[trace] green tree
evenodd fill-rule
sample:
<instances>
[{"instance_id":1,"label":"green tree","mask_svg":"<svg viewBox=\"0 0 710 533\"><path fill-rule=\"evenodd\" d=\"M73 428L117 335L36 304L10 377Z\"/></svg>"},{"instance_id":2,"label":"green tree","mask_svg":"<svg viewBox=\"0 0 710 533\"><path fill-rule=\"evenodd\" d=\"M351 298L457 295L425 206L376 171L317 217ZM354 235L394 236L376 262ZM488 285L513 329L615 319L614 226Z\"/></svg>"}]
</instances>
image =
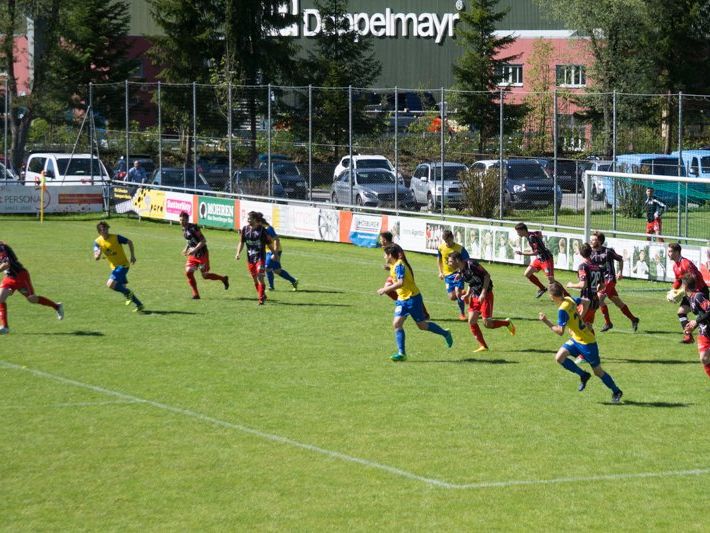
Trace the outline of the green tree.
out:
<instances>
[{"instance_id":1,"label":"green tree","mask_svg":"<svg viewBox=\"0 0 710 533\"><path fill-rule=\"evenodd\" d=\"M305 70L308 81L319 88L313 91L314 133L318 142L326 142L332 145L335 158L339 158L339 149L348 140L349 114L348 93L347 88L351 86L363 88L372 86L381 73L381 63L377 60L373 51L373 41L350 27L349 21L345 16L348 5L347 0L316 0L315 7L320 12L322 23L321 31L314 39L314 48L309 52ZM368 118L364 111L366 100L356 91L353 100L353 132L360 133L371 131L375 125L374 120Z\"/></svg>"},{"instance_id":2,"label":"green tree","mask_svg":"<svg viewBox=\"0 0 710 533\"><path fill-rule=\"evenodd\" d=\"M494 11L499 0L471 0L469 9L461 14L461 19L456 28L457 43L464 48L464 52L453 68L456 90L465 91L457 100L457 106L463 121L479 131L479 152L483 151L487 139L494 135L498 128L498 108L499 90L498 83L501 79L502 66L518 57L513 55L500 57L501 52L516 40L511 36L499 37L495 35L496 25L506 15L508 11Z\"/></svg>"},{"instance_id":3,"label":"green tree","mask_svg":"<svg viewBox=\"0 0 710 533\"><path fill-rule=\"evenodd\" d=\"M525 133L528 138L528 147L535 153L545 153L550 147L547 142L550 137L549 133L552 129L552 112L553 100L550 88L554 81L554 75L550 67L553 54L553 46L549 41L542 39L536 39L533 45L529 60L529 66L525 79L528 92L525 97L525 101L528 111L525 117Z\"/></svg>"}]
</instances>

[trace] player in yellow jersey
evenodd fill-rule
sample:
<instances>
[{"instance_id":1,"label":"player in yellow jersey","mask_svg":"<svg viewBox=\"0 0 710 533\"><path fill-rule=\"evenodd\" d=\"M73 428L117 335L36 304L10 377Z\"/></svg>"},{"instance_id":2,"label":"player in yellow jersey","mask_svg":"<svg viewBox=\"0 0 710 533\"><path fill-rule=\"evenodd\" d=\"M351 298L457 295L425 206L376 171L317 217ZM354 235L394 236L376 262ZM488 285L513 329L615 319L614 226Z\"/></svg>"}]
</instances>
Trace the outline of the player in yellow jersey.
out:
<instances>
[{"instance_id":1,"label":"player in yellow jersey","mask_svg":"<svg viewBox=\"0 0 710 533\"><path fill-rule=\"evenodd\" d=\"M459 308L459 320L467 320L464 301L460 296L464 289L464 284L453 267L449 264L448 259L451 253L458 252L464 261L469 259L469 254L462 245L455 242L452 230L444 230L442 234L443 242L438 246L437 253L437 263L439 274L439 279L444 280L448 296L451 301L456 301Z\"/></svg>"},{"instance_id":2,"label":"player in yellow jersey","mask_svg":"<svg viewBox=\"0 0 710 533\"><path fill-rule=\"evenodd\" d=\"M109 233L109 227L108 223L104 221L100 221L97 225L97 229L99 236L94 242L94 257L97 262L102 256L106 258L112 271L106 283L107 287L124 295L126 299L126 305L135 304L135 311L143 311L144 307L140 300L126 286L127 282L127 275L130 265L136 262L133 243L131 240L126 238L121 235ZM122 245L127 245L130 252L130 260L126 256Z\"/></svg>"},{"instance_id":3,"label":"player in yellow jersey","mask_svg":"<svg viewBox=\"0 0 710 533\"><path fill-rule=\"evenodd\" d=\"M444 336L447 345L450 349L453 343L451 332L442 328L435 323L426 320L422 296L414 281L413 274L402 258L402 249L397 245L392 244L384 248L385 258L390 267L390 277L393 283L387 283L377 291L380 296L396 290L397 298L395 305L393 325L398 352L390 357L394 361L404 361L407 357L405 347L405 333L403 329L403 323L410 314L420 329Z\"/></svg>"},{"instance_id":4,"label":"player in yellow jersey","mask_svg":"<svg viewBox=\"0 0 710 533\"><path fill-rule=\"evenodd\" d=\"M614 382L613 378L602 369L595 335L589 326L580 317L585 315L589 305L589 300L583 299L576 299L564 296L565 290L559 282L552 282L548 289L551 300L558 305L558 316L557 325L550 322L544 313L539 312L539 319L557 335L562 336L566 328L570 331L571 338L560 347L555 356L556 361L567 370L578 375L580 379L579 392L583 391L592 375L583 370L570 359L581 355L591 366L594 373L612 392L611 403L620 403L623 393ZM581 312L577 309L579 305L583 306Z\"/></svg>"}]
</instances>

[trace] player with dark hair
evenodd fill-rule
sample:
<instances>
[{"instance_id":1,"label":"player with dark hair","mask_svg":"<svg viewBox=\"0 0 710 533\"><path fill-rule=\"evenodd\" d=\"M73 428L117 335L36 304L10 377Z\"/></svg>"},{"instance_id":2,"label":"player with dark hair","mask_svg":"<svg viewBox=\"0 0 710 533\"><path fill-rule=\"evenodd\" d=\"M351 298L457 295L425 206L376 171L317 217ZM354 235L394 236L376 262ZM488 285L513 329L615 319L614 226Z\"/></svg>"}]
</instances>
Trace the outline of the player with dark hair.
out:
<instances>
[{"instance_id":1,"label":"player with dark hair","mask_svg":"<svg viewBox=\"0 0 710 533\"><path fill-rule=\"evenodd\" d=\"M250 211L247 216L247 224L241 228L240 237L235 258L239 261L245 245L247 249L247 264L248 270L253 280L258 297L258 304L263 305L266 300L264 279L266 247L274 253L274 248L272 240L265 228L261 223L263 216L260 212Z\"/></svg>"},{"instance_id":2,"label":"player with dark hair","mask_svg":"<svg viewBox=\"0 0 710 533\"><path fill-rule=\"evenodd\" d=\"M293 292L298 290L298 279L294 278L285 270L281 267L281 260L283 253L280 239L274 228L268 223L261 213L258 214L261 215L261 225L266 228L267 233L271 237L275 252L267 251L266 254L265 264L266 276L269 290L274 290L274 273L291 283Z\"/></svg>"},{"instance_id":3,"label":"player with dark hair","mask_svg":"<svg viewBox=\"0 0 710 533\"><path fill-rule=\"evenodd\" d=\"M524 275L530 282L538 288L535 298L539 298L548 290L546 286L542 284L535 274L541 270L545 273L549 283L554 282L554 262L552 254L546 246L541 231L529 231L527 225L521 222L514 227L518 236L526 239L530 246L531 251L515 250L516 255L529 256L536 256L532 263L525 269ZM569 294L563 289L565 296L569 296Z\"/></svg>"},{"instance_id":4,"label":"player with dark hair","mask_svg":"<svg viewBox=\"0 0 710 533\"><path fill-rule=\"evenodd\" d=\"M586 314L582 315L583 321L591 326L594 323L595 313L600 304L598 291L603 287L603 271L600 266L592 262L591 258L592 254L592 248L589 243L583 243L579 251L583 260L578 269L578 277L579 281L577 283L567 282L567 288L580 289L580 297L589 301L589 305Z\"/></svg>"},{"instance_id":5,"label":"player with dark hair","mask_svg":"<svg viewBox=\"0 0 710 533\"><path fill-rule=\"evenodd\" d=\"M209 252L207 246L207 241L198 225L189 223L189 213L182 211L179 216L183 232L183 236L187 242L182 254L188 258L185 265L185 272L188 283L192 291L192 299L200 299L200 295L197 287L194 271L199 270L203 279L210 280L217 280L222 282L226 291L229 287L229 277L216 274L210 272Z\"/></svg>"},{"instance_id":6,"label":"player with dark hair","mask_svg":"<svg viewBox=\"0 0 710 533\"><path fill-rule=\"evenodd\" d=\"M104 221L100 221L96 226L99 236L94 242L94 257L97 262L103 256L107 259L112 271L106 283L107 287L124 295L126 305L134 304L137 312L143 311L144 307L142 303L133 292L126 287L128 283L127 276L130 266L136 262L133 242L122 235L109 233L110 226ZM128 245L130 253L130 261L126 256L122 245Z\"/></svg>"},{"instance_id":7,"label":"player with dark hair","mask_svg":"<svg viewBox=\"0 0 710 533\"><path fill-rule=\"evenodd\" d=\"M585 389L591 375L573 362L569 357L582 356L590 364L594 373L612 392L611 403L620 403L623 393L618 387L611 376L602 369L600 360L598 347L594 333L584 322L581 317L586 314L589 304L589 300L583 299L575 299L563 296L566 292L560 283L554 282L549 285L549 294L552 301L558 305L558 313L557 324L551 323L543 312L539 312L539 319L557 335L562 336L566 328L570 331L571 338L560 347L555 356L555 360L565 369L579 376L580 382L578 389L581 393ZM582 308L581 313L577 310L580 304Z\"/></svg>"},{"instance_id":8,"label":"player with dark hair","mask_svg":"<svg viewBox=\"0 0 710 533\"><path fill-rule=\"evenodd\" d=\"M448 262L462 282L469 285L463 293L459 295L464 302L468 303L468 321L470 329L480 346L473 352L485 352L489 349L478 323L478 317L482 315L484 328L493 329L506 327L511 335L515 335L515 327L510 319L496 320L492 319L494 302L493 283L489 273L473 258L464 259L460 252L452 252L448 257Z\"/></svg>"},{"instance_id":9,"label":"player with dark hair","mask_svg":"<svg viewBox=\"0 0 710 533\"><path fill-rule=\"evenodd\" d=\"M652 235L662 235L662 218L661 218L667 207L664 203L654 196L655 191L653 187L648 187L646 190L646 198L644 202L644 208L646 212L646 234L648 235L647 240L652 240ZM662 243L664 242L663 238L658 237L657 240Z\"/></svg>"},{"instance_id":10,"label":"player with dark hair","mask_svg":"<svg viewBox=\"0 0 710 533\"><path fill-rule=\"evenodd\" d=\"M458 277L448 262L448 258L451 253L456 252L460 253L464 259L468 259L469 255L464 247L454 241L454 236L451 230L447 229L442 232L442 238L443 242L438 245L437 252L437 263L439 275L439 279L444 280L449 299L457 303L459 310L459 320L468 320L465 311L465 305L459 295L464 288L464 284Z\"/></svg>"},{"instance_id":11,"label":"player with dark hair","mask_svg":"<svg viewBox=\"0 0 710 533\"><path fill-rule=\"evenodd\" d=\"M405 251L398 245L394 243L392 233L388 231L384 231L379 234L379 244L383 249L390 245L395 246L399 249L400 257L411 273L414 279L414 271L407 259ZM397 295L396 291L386 293L388 297L395 301L397 300ZM430 315L424 304L424 313L426 321L430 319ZM385 284L390 284L394 283L394 279L388 276ZM389 272L390 268L390 264L385 264L384 269Z\"/></svg>"},{"instance_id":12,"label":"player with dark hair","mask_svg":"<svg viewBox=\"0 0 710 533\"><path fill-rule=\"evenodd\" d=\"M613 324L610 319L608 307L605 302L606 298L609 298L631 322L631 325L634 332L638 330L639 319L632 313L627 305L621 300L616 289L617 281L622 278L623 266L623 257L612 248L604 246L605 236L601 231L594 231L590 238L590 242L592 250L591 261L601 267L604 275L604 282L599 292L600 302L600 309L604 318L605 322L601 329L601 333L607 331L613 328ZM615 269L615 262L617 266Z\"/></svg>"},{"instance_id":13,"label":"player with dark hair","mask_svg":"<svg viewBox=\"0 0 710 533\"><path fill-rule=\"evenodd\" d=\"M453 343L453 338L450 331L442 328L435 323L427 320L424 314L423 298L415 282L411 271L402 259L402 252L400 247L396 245L389 245L384 248L385 257L390 267L390 273L393 283L387 283L376 292L381 295L395 291L398 297L395 303L393 325L398 352L392 355L391 359L396 362L406 360L407 356L405 348L405 333L403 327L404 322L408 316L412 316L419 329L443 336L449 349Z\"/></svg>"},{"instance_id":14,"label":"player with dark hair","mask_svg":"<svg viewBox=\"0 0 710 533\"><path fill-rule=\"evenodd\" d=\"M696 319L688 321L685 327L685 332L690 335L694 330L698 329L697 347L700 361L704 368L705 373L710 377L710 301L707 295L697 289L697 281L694 275L690 274L685 274L681 279L685 294L689 302L691 310L696 314Z\"/></svg>"},{"instance_id":15,"label":"player with dark hair","mask_svg":"<svg viewBox=\"0 0 710 533\"><path fill-rule=\"evenodd\" d=\"M695 264L688 259L682 256L682 246L678 243L668 244L667 255L673 262L673 270L675 277L672 288L679 293L682 289L682 278L686 275L691 275L695 280L695 290L701 292L705 298L710 298L708 288L701 274ZM694 341L692 332L687 330L687 326L689 321L687 316L691 309L690 301L686 294L680 302L677 313L680 324L684 332L683 338L681 342L685 344L692 344Z\"/></svg>"},{"instance_id":16,"label":"player with dark hair","mask_svg":"<svg viewBox=\"0 0 710 533\"><path fill-rule=\"evenodd\" d=\"M12 247L0 240L0 272L5 272L0 285L0 335L9 334L8 316L6 300L17 290L31 303L50 307L55 310L58 320L63 320L64 316L63 303L56 303L45 297L35 294L29 273L19 261Z\"/></svg>"}]
</instances>

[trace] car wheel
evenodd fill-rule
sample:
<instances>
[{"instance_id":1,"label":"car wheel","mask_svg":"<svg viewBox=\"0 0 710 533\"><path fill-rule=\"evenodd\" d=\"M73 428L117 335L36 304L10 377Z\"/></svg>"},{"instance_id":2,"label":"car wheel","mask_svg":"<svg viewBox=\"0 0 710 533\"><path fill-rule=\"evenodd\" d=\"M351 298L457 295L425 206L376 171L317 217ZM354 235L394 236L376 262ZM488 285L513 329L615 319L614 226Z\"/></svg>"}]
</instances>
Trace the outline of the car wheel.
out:
<instances>
[{"instance_id":1,"label":"car wheel","mask_svg":"<svg viewBox=\"0 0 710 533\"><path fill-rule=\"evenodd\" d=\"M358 195L356 198L356 205L361 206L363 205L363 201L361 197L361 196Z\"/></svg>"}]
</instances>

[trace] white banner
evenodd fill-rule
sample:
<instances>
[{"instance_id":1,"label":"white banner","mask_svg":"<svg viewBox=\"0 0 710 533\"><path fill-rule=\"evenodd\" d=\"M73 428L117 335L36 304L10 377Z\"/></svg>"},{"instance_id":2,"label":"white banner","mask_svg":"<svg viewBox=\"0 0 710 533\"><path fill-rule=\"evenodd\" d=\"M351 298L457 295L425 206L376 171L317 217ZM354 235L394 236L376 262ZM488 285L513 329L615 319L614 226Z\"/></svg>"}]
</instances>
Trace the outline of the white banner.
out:
<instances>
[{"instance_id":1,"label":"white banner","mask_svg":"<svg viewBox=\"0 0 710 533\"><path fill-rule=\"evenodd\" d=\"M99 212L103 210L103 186L63 186L61 187L47 187L44 193L44 209L46 213L83 212ZM40 199L41 191L32 186L18 185L0 185L0 213L37 213L40 209Z\"/></svg>"}]
</instances>

